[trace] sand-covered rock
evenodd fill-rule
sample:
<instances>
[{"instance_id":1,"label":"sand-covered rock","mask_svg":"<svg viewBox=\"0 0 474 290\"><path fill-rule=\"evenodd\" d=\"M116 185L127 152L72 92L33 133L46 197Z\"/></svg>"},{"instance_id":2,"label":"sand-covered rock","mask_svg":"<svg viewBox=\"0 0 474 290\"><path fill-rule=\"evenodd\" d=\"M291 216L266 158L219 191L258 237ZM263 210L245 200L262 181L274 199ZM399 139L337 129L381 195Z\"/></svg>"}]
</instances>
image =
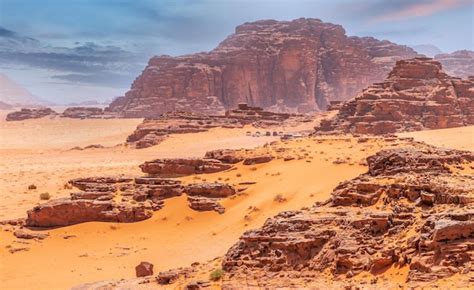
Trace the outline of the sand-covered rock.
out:
<instances>
[{"instance_id":1,"label":"sand-covered rock","mask_svg":"<svg viewBox=\"0 0 474 290\"><path fill-rule=\"evenodd\" d=\"M332 119L322 121L316 132L320 133L335 132L365 134L383 134L406 131L414 131L426 129L438 129L474 125L474 78L462 79L451 77L443 71L440 63L428 58L414 58L414 59L398 61L386 80L380 83L376 83L363 90L358 96L342 105L337 115Z\"/></svg>"},{"instance_id":2,"label":"sand-covered rock","mask_svg":"<svg viewBox=\"0 0 474 290\"><path fill-rule=\"evenodd\" d=\"M152 175L167 176L182 176L196 174L214 173L227 170L233 166L221 162L221 161L213 159L185 158L168 159L164 159L158 159L146 162L140 165L141 170L145 173Z\"/></svg>"},{"instance_id":3,"label":"sand-covered rock","mask_svg":"<svg viewBox=\"0 0 474 290\"><path fill-rule=\"evenodd\" d=\"M291 21L262 20L243 24L237 27L234 34L230 35L213 50L207 53L199 53L177 57L159 56L151 58L143 73L136 79L124 97L118 98L111 103L107 110L120 113L127 117L156 117L163 113L174 111L200 112L210 114L215 114L236 107L239 102L279 111L291 111L306 112L325 108L330 100L345 100L352 97L360 90L370 84L382 80L396 60L417 56L415 51L407 47L368 37L348 37L341 26L323 22L317 19L308 19L302 18Z\"/></svg>"},{"instance_id":4,"label":"sand-covered rock","mask_svg":"<svg viewBox=\"0 0 474 290\"><path fill-rule=\"evenodd\" d=\"M380 273L393 265L397 267L408 267L407 285L415 286L456 275L468 275L467 280L474 278L472 264L474 257L474 216L472 211L474 202L474 178L462 170L473 165L472 152L427 148L419 151L399 149L380 152L368 158L369 172L349 181L342 183L334 189L331 200L308 209L280 213L276 217L268 219L262 228L245 232L237 243L227 252L222 267L231 274L232 280L237 281L249 274L263 283L279 277L295 279L314 276L327 271L335 277L344 276L348 278L363 272ZM447 168L454 165L460 172L454 173Z\"/></svg>"}]
</instances>

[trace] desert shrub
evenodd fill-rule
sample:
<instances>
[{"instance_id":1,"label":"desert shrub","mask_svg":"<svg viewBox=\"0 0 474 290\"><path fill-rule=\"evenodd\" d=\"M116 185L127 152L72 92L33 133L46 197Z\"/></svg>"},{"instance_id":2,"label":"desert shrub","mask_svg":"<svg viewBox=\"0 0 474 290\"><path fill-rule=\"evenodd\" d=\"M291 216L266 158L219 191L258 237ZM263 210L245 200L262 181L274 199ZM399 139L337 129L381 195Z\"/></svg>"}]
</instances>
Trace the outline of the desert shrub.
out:
<instances>
[{"instance_id":1,"label":"desert shrub","mask_svg":"<svg viewBox=\"0 0 474 290\"><path fill-rule=\"evenodd\" d=\"M274 201L277 202L281 203L286 201L287 199L280 194L278 194L274 197Z\"/></svg>"},{"instance_id":2,"label":"desert shrub","mask_svg":"<svg viewBox=\"0 0 474 290\"><path fill-rule=\"evenodd\" d=\"M49 193L47 192L43 193L40 194L40 199L43 200L49 200L51 197Z\"/></svg>"},{"instance_id":3,"label":"desert shrub","mask_svg":"<svg viewBox=\"0 0 474 290\"><path fill-rule=\"evenodd\" d=\"M37 189L36 185L32 184L28 186L28 190L33 190Z\"/></svg>"},{"instance_id":4,"label":"desert shrub","mask_svg":"<svg viewBox=\"0 0 474 290\"><path fill-rule=\"evenodd\" d=\"M210 273L210 280L215 281L220 280L222 277L224 272L223 271L221 268L218 268L214 270Z\"/></svg>"}]
</instances>

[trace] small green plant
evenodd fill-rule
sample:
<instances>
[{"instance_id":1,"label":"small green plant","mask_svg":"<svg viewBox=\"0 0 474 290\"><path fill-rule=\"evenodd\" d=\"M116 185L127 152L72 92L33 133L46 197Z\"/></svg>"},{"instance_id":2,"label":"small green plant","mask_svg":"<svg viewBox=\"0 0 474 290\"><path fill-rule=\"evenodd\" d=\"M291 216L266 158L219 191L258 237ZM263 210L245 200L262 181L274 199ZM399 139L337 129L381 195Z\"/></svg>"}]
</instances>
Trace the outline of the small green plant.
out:
<instances>
[{"instance_id":1,"label":"small green plant","mask_svg":"<svg viewBox=\"0 0 474 290\"><path fill-rule=\"evenodd\" d=\"M210 273L210 280L215 281L220 280L222 277L224 272L223 271L221 268L218 268L214 270Z\"/></svg>"},{"instance_id":2,"label":"small green plant","mask_svg":"<svg viewBox=\"0 0 474 290\"><path fill-rule=\"evenodd\" d=\"M49 193L47 192L43 193L40 194L40 199L43 200L49 200L51 197Z\"/></svg>"}]
</instances>

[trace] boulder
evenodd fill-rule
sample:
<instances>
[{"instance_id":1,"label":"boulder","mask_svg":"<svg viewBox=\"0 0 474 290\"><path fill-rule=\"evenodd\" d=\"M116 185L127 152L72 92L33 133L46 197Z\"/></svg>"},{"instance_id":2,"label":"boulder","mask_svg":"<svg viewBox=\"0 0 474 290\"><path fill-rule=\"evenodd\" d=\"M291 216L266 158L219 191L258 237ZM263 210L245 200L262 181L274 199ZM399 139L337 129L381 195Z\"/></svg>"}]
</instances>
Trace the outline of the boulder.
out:
<instances>
[{"instance_id":1,"label":"boulder","mask_svg":"<svg viewBox=\"0 0 474 290\"><path fill-rule=\"evenodd\" d=\"M152 264L148 262L141 262L140 264L135 267L136 277L142 277L149 276L153 275L153 264Z\"/></svg>"}]
</instances>

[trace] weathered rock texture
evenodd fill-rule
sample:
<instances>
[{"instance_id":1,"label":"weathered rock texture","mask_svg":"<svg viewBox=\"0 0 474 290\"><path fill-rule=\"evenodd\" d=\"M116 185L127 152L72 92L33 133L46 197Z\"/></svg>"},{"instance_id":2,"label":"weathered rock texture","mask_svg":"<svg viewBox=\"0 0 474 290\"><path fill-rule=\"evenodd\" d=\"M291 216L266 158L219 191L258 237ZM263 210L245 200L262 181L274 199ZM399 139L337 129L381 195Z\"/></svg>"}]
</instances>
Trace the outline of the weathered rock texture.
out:
<instances>
[{"instance_id":1,"label":"weathered rock texture","mask_svg":"<svg viewBox=\"0 0 474 290\"><path fill-rule=\"evenodd\" d=\"M145 173L152 175L161 176L171 176L169 177L183 176L195 174L199 174L214 173L226 170L231 168L232 166L228 164L222 163L221 161L212 159L184 158L178 158L176 159L157 159L152 161L148 161L140 165L141 170Z\"/></svg>"},{"instance_id":2,"label":"weathered rock texture","mask_svg":"<svg viewBox=\"0 0 474 290\"><path fill-rule=\"evenodd\" d=\"M414 59L398 61L386 80L382 83L376 83L363 90L356 98L343 104L339 112L333 119L322 121L317 131L322 132L328 132L332 131L350 133L380 134L428 129L437 129L464 126L474 124L474 77L466 80L451 77L444 73L439 62L426 58L416 58Z\"/></svg>"},{"instance_id":3,"label":"weathered rock texture","mask_svg":"<svg viewBox=\"0 0 474 290\"><path fill-rule=\"evenodd\" d=\"M456 51L452 53L447 53L439 54L434 57L435 60L440 62L446 72L450 75L462 78L467 78L470 76L474 76L474 51L464 50L459 50L461 51Z\"/></svg>"},{"instance_id":4,"label":"weathered rock texture","mask_svg":"<svg viewBox=\"0 0 474 290\"><path fill-rule=\"evenodd\" d=\"M368 158L369 172L349 181L342 183L335 188L329 201L304 210L283 212L273 218L268 219L262 228L245 232L238 242L228 251L223 262L223 267L235 281L248 275L258 278L262 285L273 277L306 278L317 277L328 270L335 276L343 275L349 278L363 272L381 273L392 265L409 268L407 282L412 286L445 278L457 274L466 281L474 279L474 176L463 173L473 165L474 153L452 150L444 150L428 147L420 151L416 149L394 149L380 152Z\"/></svg>"},{"instance_id":5,"label":"weathered rock texture","mask_svg":"<svg viewBox=\"0 0 474 290\"><path fill-rule=\"evenodd\" d=\"M216 127L231 128L241 128L247 125L252 125L259 128L268 128L285 125L290 126L311 121L311 117L296 114L268 112L258 107L251 107L245 104L239 104L237 108L232 110L226 111L225 115L208 115L200 113L180 112L167 113L155 119L145 119L127 139L128 143L133 144L138 148L144 148L159 144L172 134L178 134L202 132Z\"/></svg>"},{"instance_id":6,"label":"weathered rock texture","mask_svg":"<svg viewBox=\"0 0 474 290\"><path fill-rule=\"evenodd\" d=\"M33 119L42 118L48 116L54 116L59 114L50 108L43 108L33 109L23 108L19 111L12 112L6 115L6 121L19 121L29 119Z\"/></svg>"},{"instance_id":7,"label":"weathered rock texture","mask_svg":"<svg viewBox=\"0 0 474 290\"><path fill-rule=\"evenodd\" d=\"M351 98L361 89L374 82L380 81L386 76L396 59L415 57L416 52L410 48L371 38L348 37L341 26L323 22L317 19L302 19L289 21L264 20L242 24L235 29L235 33L231 35L210 52L187 55L178 57L162 56L152 58L143 72L134 82L125 96L117 99L111 103L107 110L121 113L126 117L156 117L163 113L174 111L187 111L208 113L212 114L236 107L239 102L274 110L306 112L325 108L329 100L345 100Z\"/></svg>"},{"instance_id":8,"label":"weathered rock texture","mask_svg":"<svg viewBox=\"0 0 474 290\"><path fill-rule=\"evenodd\" d=\"M186 192L190 208L200 211L216 211L223 214L225 210L218 202L222 199L234 195L236 191L233 186L222 183L194 183L185 186L177 179L148 176L135 178L125 177L93 177L73 179L68 183L82 191L70 193L70 198L55 199L37 206L27 212L26 226L35 227L47 227L66 226L86 222L96 221L109 222L135 222L150 218L154 212L165 206L163 200L181 195ZM213 159L167 159L144 164L144 171L152 172L156 175L178 176L189 174L209 173L230 168L232 166Z\"/></svg>"}]
</instances>

